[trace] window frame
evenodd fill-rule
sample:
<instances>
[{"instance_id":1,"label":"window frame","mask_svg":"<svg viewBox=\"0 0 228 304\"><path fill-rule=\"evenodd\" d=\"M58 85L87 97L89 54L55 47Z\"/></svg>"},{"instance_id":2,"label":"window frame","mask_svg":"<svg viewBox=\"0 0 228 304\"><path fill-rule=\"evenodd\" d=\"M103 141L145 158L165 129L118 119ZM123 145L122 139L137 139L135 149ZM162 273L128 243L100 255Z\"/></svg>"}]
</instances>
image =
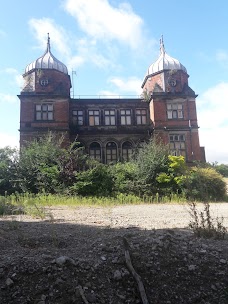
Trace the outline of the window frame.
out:
<instances>
[{"instance_id":1,"label":"window frame","mask_svg":"<svg viewBox=\"0 0 228 304\"><path fill-rule=\"evenodd\" d=\"M131 156L132 156L133 152L133 146L131 142L130 141L126 141L122 143L121 152L122 152L122 160L125 161L129 161ZM126 145L126 147L123 146Z\"/></svg>"},{"instance_id":2,"label":"window frame","mask_svg":"<svg viewBox=\"0 0 228 304\"><path fill-rule=\"evenodd\" d=\"M124 126L128 126L132 125L132 110L130 109L120 109L120 125ZM126 112L129 111L129 113Z\"/></svg>"},{"instance_id":3,"label":"window frame","mask_svg":"<svg viewBox=\"0 0 228 304\"><path fill-rule=\"evenodd\" d=\"M94 141L96 142L92 142L89 146L89 155L90 157L99 161L103 160L102 159L101 155L102 156L101 146L98 142ZM93 144L94 146L95 147L91 147ZM97 145L97 147L94 145L95 144ZM90 152L94 151L93 152L93 153ZM99 152L99 153L96 152L100 151ZM99 150L98 148L99 145Z\"/></svg>"},{"instance_id":4,"label":"window frame","mask_svg":"<svg viewBox=\"0 0 228 304\"><path fill-rule=\"evenodd\" d=\"M78 110L72 110L72 120L73 124L79 126L83 126L84 124L84 110L80 110L76 109ZM81 112L81 114L78 113L79 112ZM74 112L78 112L76 113L74 113ZM81 121L80 119L81 117Z\"/></svg>"},{"instance_id":5,"label":"window frame","mask_svg":"<svg viewBox=\"0 0 228 304\"><path fill-rule=\"evenodd\" d=\"M176 134L169 134L169 149L172 155L177 156L186 156L186 138L185 134L180 134L174 133Z\"/></svg>"},{"instance_id":6,"label":"window frame","mask_svg":"<svg viewBox=\"0 0 228 304\"><path fill-rule=\"evenodd\" d=\"M116 111L113 109L105 109L104 112L104 125L107 126L115 126L116 124ZM107 113L108 112L110 113ZM114 113L111 113L112 112Z\"/></svg>"},{"instance_id":7,"label":"window frame","mask_svg":"<svg viewBox=\"0 0 228 304\"><path fill-rule=\"evenodd\" d=\"M54 107L53 103L43 103L39 104L35 104L35 120L38 121L53 121L54 119Z\"/></svg>"},{"instance_id":8,"label":"window frame","mask_svg":"<svg viewBox=\"0 0 228 304\"><path fill-rule=\"evenodd\" d=\"M108 142L107 141L106 148L106 164L113 163L117 163L118 159L118 147L116 143L112 141ZM110 149L108 146L109 144L113 144L112 147L110 145ZM112 152L116 151L115 152L115 153ZM110 157L107 156L111 155L110 156ZM111 153L108 153L109 152ZM114 156L116 157L113 157Z\"/></svg>"},{"instance_id":9,"label":"window frame","mask_svg":"<svg viewBox=\"0 0 228 304\"><path fill-rule=\"evenodd\" d=\"M167 102L166 108L167 112L167 117L169 120L176 119L184 119L184 106L183 102Z\"/></svg>"},{"instance_id":10,"label":"window frame","mask_svg":"<svg viewBox=\"0 0 228 304\"><path fill-rule=\"evenodd\" d=\"M88 110L88 125L93 127L96 126L100 126L100 110ZM96 112L98 113L95 113Z\"/></svg>"},{"instance_id":11,"label":"window frame","mask_svg":"<svg viewBox=\"0 0 228 304\"><path fill-rule=\"evenodd\" d=\"M147 123L147 110L145 109L136 109L135 111L136 121L136 125L146 125ZM145 113L144 115L142 112L143 110ZM139 112L141 113L138 113Z\"/></svg>"}]
</instances>

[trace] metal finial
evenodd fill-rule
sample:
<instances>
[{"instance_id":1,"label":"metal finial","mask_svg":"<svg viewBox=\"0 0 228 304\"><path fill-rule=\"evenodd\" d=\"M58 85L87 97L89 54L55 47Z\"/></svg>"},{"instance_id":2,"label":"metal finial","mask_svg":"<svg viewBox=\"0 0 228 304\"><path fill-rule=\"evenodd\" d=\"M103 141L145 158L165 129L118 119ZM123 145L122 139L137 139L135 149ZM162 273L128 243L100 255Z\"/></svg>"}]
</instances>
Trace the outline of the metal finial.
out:
<instances>
[{"instance_id":1,"label":"metal finial","mask_svg":"<svg viewBox=\"0 0 228 304\"><path fill-rule=\"evenodd\" d=\"M50 50L50 38L49 33L47 33L48 37L47 42L47 52L51 51Z\"/></svg>"},{"instance_id":2,"label":"metal finial","mask_svg":"<svg viewBox=\"0 0 228 304\"><path fill-rule=\"evenodd\" d=\"M160 53L163 54L165 53L165 49L163 40L163 36L162 34L160 41Z\"/></svg>"}]
</instances>

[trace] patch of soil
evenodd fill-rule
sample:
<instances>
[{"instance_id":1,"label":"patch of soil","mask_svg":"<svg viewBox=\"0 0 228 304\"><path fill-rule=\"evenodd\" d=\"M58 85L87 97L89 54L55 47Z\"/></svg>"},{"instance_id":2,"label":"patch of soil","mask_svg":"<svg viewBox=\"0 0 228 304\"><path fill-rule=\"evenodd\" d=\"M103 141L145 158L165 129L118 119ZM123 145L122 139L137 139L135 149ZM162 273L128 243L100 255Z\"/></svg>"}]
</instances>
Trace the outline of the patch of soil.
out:
<instances>
[{"instance_id":1,"label":"patch of soil","mask_svg":"<svg viewBox=\"0 0 228 304\"><path fill-rule=\"evenodd\" d=\"M138 304L143 303L141 299L137 284L126 264L123 240L125 238L129 245L129 250L133 267L140 276L145 288L148 303L159 304L201 303L208 304L228 304L228 240L199 239L194 237L190 230L181 228L149 229L127 225L123 227L107 225L106 218L102 217L102 209L98 213L100 218L96 218L95 213L91 210L93 217L93 226L90 220L86 221L87 210L79 209L84 217L84 223L72 218L66 221L68 209L62 209L61 218L39 220L26 217L22 219L1 218L0 225L0 304L23 304L27 303L48 304L83 304L87 303L104 304ZM103 214L107 214L106 208Z\"/></svg>"}]
</instances>

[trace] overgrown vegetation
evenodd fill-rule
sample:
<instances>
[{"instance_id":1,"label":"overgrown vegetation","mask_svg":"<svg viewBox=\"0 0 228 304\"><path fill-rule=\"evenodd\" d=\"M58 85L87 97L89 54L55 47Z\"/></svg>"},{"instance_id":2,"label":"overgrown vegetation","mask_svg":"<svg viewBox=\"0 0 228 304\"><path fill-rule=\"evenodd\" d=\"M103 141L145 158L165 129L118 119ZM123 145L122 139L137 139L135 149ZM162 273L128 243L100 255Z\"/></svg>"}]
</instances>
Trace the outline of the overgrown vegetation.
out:
<instances>
[{"instance_id":1,"label":"overgrown vegetation","mask_svg":"<svg viewBox=\"0 0 228 304\"><path fill-rule=\"evenodd\" d=\"M7 147L0 150L0 194L3 198L17 193L25 197L26 193L48 196L48 194L60 195L63 197L85 197L110 198L114 200L122 195L125 197L133 197L140 201L144 200L146 196L148 202L157 202L162 201L165 197L169 202L175 196L182 199L195 200L204 200L217 201L226 199L226 184L223 179L216 166L202 164L198 164L194 167L187 167L183 156L171 156L167 147L165 146L156 138L143 145L129 162L119 163L112 165L105 165L92 160L82 151L82 147L76 141L70 145L65 144L64 137L60 138L51 133L39 139L29 143L19 151Z\"/></svg>"},{"instance_id":2,"label":"overgrown vegetation","mask_svg":"<svg viewBox=\"0 0 228 304\"><path fill-rule=\"evenodd\" d=\"M218 218L220 217L213 218L210 211L210 205L208 202L204 202L203 205L203 210L198 210L197 206L195 202L191 202L190 204L189 202L191 219L189 226L197 237L211 238L220 239L224 239L226 232L227 234L227 230L226 228L223 224L223 218Z\"/></svg>"}]
</instances>

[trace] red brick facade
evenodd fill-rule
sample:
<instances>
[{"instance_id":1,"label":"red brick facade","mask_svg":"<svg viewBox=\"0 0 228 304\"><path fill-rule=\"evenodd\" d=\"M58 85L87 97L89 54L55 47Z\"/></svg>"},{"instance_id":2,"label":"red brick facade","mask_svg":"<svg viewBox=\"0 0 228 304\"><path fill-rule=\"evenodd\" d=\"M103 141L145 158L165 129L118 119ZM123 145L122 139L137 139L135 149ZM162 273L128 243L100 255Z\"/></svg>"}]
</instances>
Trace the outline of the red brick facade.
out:
<instances>
[{"instance_id":1,"label":"red brick facade","mask_svg":"<svg viewBox=\"0 0 228 304\"><path fill-rule=\"evenodd\" d=\"M25 84L19 97L21 103L20 118L20 141L21 145L50 130L65 135L67 140L72 141L76 139L82 143L89 154L105 163L128 159L133 150L143 141L147 141L155 134L159 135L164 143L170 145L171 152L175 155L184 155L187 162L198 161L205 161L204 149L199 144L198 128L195 97L195 93L188 85L188 74L182 69L163 70L147 75L142 86L144 99L74 99L70 98L71 81L69 75L54 66L37 68L35 63L23 75ZM52 56L48 40L47 53L40 59L44 60L47 55Z\"/></svg>"}]
</instances>

